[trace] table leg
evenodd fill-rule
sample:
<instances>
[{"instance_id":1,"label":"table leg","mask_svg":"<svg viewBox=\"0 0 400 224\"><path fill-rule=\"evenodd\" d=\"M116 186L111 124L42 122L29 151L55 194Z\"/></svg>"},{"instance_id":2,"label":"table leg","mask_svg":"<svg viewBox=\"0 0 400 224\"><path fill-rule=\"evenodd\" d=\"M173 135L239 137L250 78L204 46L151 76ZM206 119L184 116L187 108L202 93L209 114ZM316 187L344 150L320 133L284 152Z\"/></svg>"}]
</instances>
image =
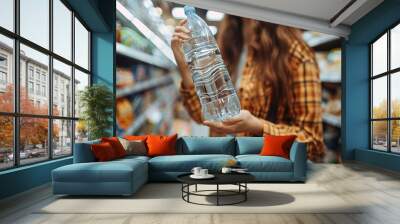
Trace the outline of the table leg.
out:
<instances>
[{"instance_id":1,"label":"table leg","mask_svg":"<svg viewBox=\"0 0 400 224\"><path fill-rule=\"evenodd\" d=\"M219 184L217 184L217 206L219 206Z\"/></svg>"},{"instance_id":2,"label":"table leg","mask_svg":"<svg viewBox=\"0 0 400 224\"><path fill-rule=\"evenodd\" d=\"M247 201L247 191L248 193L247 185L247 181L245 184L245 201Z\"/></svg>"},{"instance_id":3,"label":"table leg","mask_svg":"<svg viewBox=\"0 0 400 224\"><path fill-rule=\"evenodd\" d=\"M198 191L197 184L195 184L195 192L197 192Z\"/></svg>"}]
</instances>

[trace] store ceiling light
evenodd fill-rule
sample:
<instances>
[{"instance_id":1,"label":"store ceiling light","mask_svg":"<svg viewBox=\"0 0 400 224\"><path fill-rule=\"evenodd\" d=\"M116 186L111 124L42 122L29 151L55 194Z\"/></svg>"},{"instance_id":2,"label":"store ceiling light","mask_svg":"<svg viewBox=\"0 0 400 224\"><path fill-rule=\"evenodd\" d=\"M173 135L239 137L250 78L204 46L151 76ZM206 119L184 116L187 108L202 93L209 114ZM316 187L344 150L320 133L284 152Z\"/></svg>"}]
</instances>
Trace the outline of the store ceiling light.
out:
<instances>
[{"instance_id":1,"label":"store ceiling light","mask_svg":"<svg viewBox=\"0 0 400 224\"><path fill-rule=\"evenodd\" d=\"M209 26L209 28L211 31L214 36L216 34L218 30L216 26Z\"/></svg>"},{"instance_id":2,"label":"store ceiling light","mask_svg":"<svg viewBox=\"0 0 400 224\"><path fill-rule=\"evenodd\" d=\"M150 29L140 20L136 17L124 6L118 1L116 6L118 11L137 28L140 32L156 46L168 59L176 65L176 62L171 49L169 45L164 41Z\"/></svg>"},{"instance_id":3,"label":"store ceiling light","mask_svg":"<svg viewBox=\"0 0 400 224\"><path fill-rule=\"evenodd\" d=\"M185 15L183 7L176 7L172 9L172 14L174 18L179 19L185 19L186 17L186 15Z\"/></svg>"},{"instance_id":4,"label":"store ceiling light","mask_svg":"<svg viewBox=\"0 0 400 224\"><path fill-rule=\"evenodd\" d=\"M210 21L219 21L223 19L224 15L224 13L213 11L207 11L206 16L207 20Z\"/></svg>"}]
</instances>

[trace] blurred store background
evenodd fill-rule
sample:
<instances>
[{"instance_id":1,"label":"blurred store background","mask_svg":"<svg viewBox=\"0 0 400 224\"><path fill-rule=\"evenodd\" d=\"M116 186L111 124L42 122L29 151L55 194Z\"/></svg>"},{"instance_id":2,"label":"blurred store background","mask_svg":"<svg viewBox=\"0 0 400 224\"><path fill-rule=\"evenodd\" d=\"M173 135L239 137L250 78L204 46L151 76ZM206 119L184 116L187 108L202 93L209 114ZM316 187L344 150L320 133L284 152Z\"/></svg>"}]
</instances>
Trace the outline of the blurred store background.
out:
<instances>
[{"instance_id":1,"label":"blurred store background","mask_svg":"<svg viewBox=\"0 0 400 224\"><path fill-rule=\"evenodd\" d=\"M164 134L177 133L181 135L208 136L208 128L191 121L183 106L178 93L180 82L172 52L169 46L171 36L176 25L180 20L185 18L183 6L165 1L155 0L117 0L117 32L116 36L117 62L117 119L118 135L143 134L153 133L158 134ZM327 162L335 162L339 160L340 151L341 107L341 61L340 38L316 32L304 31L303 36L306 42L315 50L320 70L322 90L324 137L328 151ZM217 12L197 9L197 13L205 20L214 34L218 36L218 25L225 14Z\"/></svg>"}]
</instances>

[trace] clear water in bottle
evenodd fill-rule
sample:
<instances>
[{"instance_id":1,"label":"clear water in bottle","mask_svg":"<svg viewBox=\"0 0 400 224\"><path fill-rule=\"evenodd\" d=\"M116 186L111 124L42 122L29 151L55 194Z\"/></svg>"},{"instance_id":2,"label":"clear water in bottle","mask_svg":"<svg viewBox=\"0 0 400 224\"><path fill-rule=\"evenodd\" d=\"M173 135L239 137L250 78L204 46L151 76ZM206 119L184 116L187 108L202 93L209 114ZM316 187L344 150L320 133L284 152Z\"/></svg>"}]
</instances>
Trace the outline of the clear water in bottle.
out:
<instances>
[{"instance_id":1,"label":"clear water in bottle","mask_svg":"<svg viewBox=\"0 0 400 224\"><path fill-rule=\"evenodd\" d=\"M192 73L192 76L196 91L201 103L202 107L203 116L205 120L216 121L222 121L237 115L240 113L240 103L237 94L226 67L221 56L220 51L216 43L215 39L207 25L195 12L194 8L190 6L185 6L184 10L187 17L187 27L191 32L191 39L187 41L183 44L183 50L185 55L185 59Z\"/></svg>"}]
</instances>

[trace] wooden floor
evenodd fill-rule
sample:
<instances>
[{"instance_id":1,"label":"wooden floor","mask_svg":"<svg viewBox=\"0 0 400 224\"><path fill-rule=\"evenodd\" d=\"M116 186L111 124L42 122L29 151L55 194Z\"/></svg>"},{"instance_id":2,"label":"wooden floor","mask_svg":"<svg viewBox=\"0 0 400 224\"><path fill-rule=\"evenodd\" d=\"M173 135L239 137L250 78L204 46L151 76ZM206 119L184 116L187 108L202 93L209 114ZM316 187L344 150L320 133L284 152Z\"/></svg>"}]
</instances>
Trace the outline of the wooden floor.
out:
<instances>
[{"instance_id":1,"label":"wooden floor","mask_svg":"<svg viewBox=\"0 0 400 224\"><path fill-rule=\"evenodd\" d=\"M37 214L33 212L38 208L54 200L49 186L43 186L31 191L0 202L0 223L13 223L42 224L59 223L110 224L159 224L214 224L225 223L229 224L278 223L302 223L306 224L321 223L359 223L400 224L400 175L382 170L355 163L342 165L326 164L311 165L308 182L320 184L347 201L362 201L368 205L360 213L352 214L150 214Z\"/></svg>"}]
</instances>

